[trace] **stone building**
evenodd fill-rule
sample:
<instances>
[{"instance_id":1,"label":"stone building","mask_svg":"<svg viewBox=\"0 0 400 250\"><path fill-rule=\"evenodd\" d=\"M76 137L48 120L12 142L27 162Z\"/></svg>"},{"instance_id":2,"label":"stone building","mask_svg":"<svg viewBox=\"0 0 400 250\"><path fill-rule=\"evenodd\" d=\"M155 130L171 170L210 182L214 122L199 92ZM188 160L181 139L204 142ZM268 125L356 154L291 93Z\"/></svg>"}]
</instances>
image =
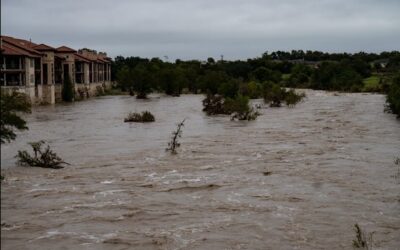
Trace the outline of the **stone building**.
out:
<instances>
[{"instance_id":1,"label":"stone building","mask_svg":"<svg viewBox=\"0 0 400 250\"><path fill-rule=\"evenodd\" d=\"M27 94L33 103L47 103L52 104L61 100L61 92L64 81L68 75L75 87L75 96L78 98L86 98L95 95L106 88L111 86L111 58L107 57L106 53L88 49L75 50L65 46L54 48L45 44L37 44L26 40L5 36L1 36L1 68L0 83L2 91L18 91Z\"/></svg>"}]
</instances>

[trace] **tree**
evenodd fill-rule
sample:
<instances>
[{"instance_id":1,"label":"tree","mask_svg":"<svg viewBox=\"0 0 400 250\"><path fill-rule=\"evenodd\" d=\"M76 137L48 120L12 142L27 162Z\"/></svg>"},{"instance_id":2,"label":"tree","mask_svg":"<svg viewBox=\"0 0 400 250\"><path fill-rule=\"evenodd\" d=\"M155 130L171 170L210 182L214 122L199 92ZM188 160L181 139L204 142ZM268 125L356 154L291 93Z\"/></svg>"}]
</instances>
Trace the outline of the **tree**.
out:
<instances>
[{"instance_id":1,"label":"tree","mask_svg":"<svg viewBox=\"0 0 400 250\"><path fill-rule=\"evenodd\" d=\"M288 92L285 88L281 88L279 85L271 83L265 83L264 86L264 102L270 104L270 107L280 107L282 106L282 102L285 102L287 106L291 106L292 107L294 106L304 98L305 98L305 94L304 93L300 94L298 94L292 89L288 90Z\"/></svg>"},{"instance_id":2,"label":"tree","mask_svg":"<svg viewBox=\"0 0 400 250\"><path fill-rule=\"evenodd\" d=\"M116 78L118 83L118 86L124 91L130 90L132 83L132 79L131 79L129 70L128 66L125 65L121 67L116 74Z\"/></svg>"},{"instance_id":3,"label":"tree","mask_svg":"<svg viewBox=\"0 0 400 250\"><path fill-rule=\"evenodd\" d=\"M72 102L74 99L74 87L69 75L70 74L66 74L66 76L64 80L62 91L62 97L63 101L68 102Z\"/></svg>"},{"instance_id":4,"label":"tree","mask_svg":"<svg viewBox=\"0 0 400 250\"><path fill-rule=\"evenodd\" d=\"M1 112L0 121L1 125L0 128L0 142L3 143L12 141L16 138L16 134L14 133L14 129L23 130L29 129L26 125L26 121L19 116L17 112L29 113L31 109L31 105L27 98L25 94L17 93L19 92L14 92L11 94L6 94L1 91Z\"/></svg>"},{"instance_id":5,"label":"tree","mask_svg":"<svg viewBox=\"0 0 400 250\"><path fill-rule=\"evenodd\" d=\"M151 92L153 79L151 75L143 64L138 64L132 71L131 75L133 82L132 88L137 94L137 98L140 99L146 99L148 94Z\"/></svg>"},{"instance_id":6,"label":"tree","mask_svg":"<svg viewBox=\"0 0 400 250\"><path fill-rule=\"evenodd\" d=\"M390 86L387 94L386 101L387 105L386 110L391 112L397 115L398 118L400 118L400 74L398 74L393 80L392 84Z\"/></svg>"},{"instance_id":7,"label":"tree","mask_svg":"<svg viewBox=\"0 0 400 250\"><path fill-rule=\"evenodd\" d=\"M323 62L317 70L315 70L311 78L311 87L315 89L329 90L350 91L360 91L363 85L361 76L357 71L353 69L350 65L345 62L341 63L331 62Z\"/></svg>"},{"instance_id":8,"label":"tree","mask_svg":"<svg viewBox=\"0 0 400 250\"><path fill-rule=\"evenodd\" d=\"M251 73L251 78L255 80L260 82L267 81L279 82L281 78L281 74L279 71L275 71L271 69L264 67L260 67L256 69Z\"/></svg>"}]
</instances>

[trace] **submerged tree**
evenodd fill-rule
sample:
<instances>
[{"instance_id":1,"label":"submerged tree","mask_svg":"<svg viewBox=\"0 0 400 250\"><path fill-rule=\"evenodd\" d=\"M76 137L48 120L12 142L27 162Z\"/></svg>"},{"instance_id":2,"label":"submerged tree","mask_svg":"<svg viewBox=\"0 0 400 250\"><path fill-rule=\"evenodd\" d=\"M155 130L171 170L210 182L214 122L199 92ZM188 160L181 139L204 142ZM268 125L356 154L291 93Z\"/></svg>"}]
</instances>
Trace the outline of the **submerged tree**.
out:
<instances>
[{"instance_id":1,"label":"submerged tree","mask_svg":"<svg viewBox=\"0 0 400 250\"><path fill-rule=\"evenodd\" d=\"M26 125L26 121L19 116L16 112L29 113L31 109L31 105L26 96L27 95L16 92L11 93L13 94L6 94L1 91L1 101L0 130L0 139L1 143L10 142L16 138L16 134L14 133L14 129L23 130L29 129Z\"/></svg>"},{"instance_id":2,"label":"submerged tree","mask_svg":"<svg viewBox=\"0 0 400 250\"><path fill-rule=\"evenodd\" d=\"M203 109L208 115L212 115L223 114L232 115L230 120L255 120L260 114L251 107L249 103L249 97L240 95L238 95L234 98L228 98L230 97L225 98L220 95L215 95L209 94L203 101Z\"/></svg>"},{"instance_id":3,"label":"submerged tree","mask_svg":"<svg viewBox=\"0 0 400 250\"><path fill-rule=\"evenodd\" d=\"M133 79L133 83L132 88L137 94L136 98L141 99L146 99L148 94L151 93L153 78L152 80L152 76L150 73L143 64L139 64L132 70L131 75Z\"/></svg>"},{"instance_id":4,"label":"submerged tree","mask_svg":"<svg viewBox=\"0 0 400 250\"><path fill-rule=\"evenodd\" d=\"M62 100L66 102L70 102L74 101L74 86L70 78L69 74L66 74L66 76L64 80L62 91Z\"/></svg>"},{"instance_id":5,"label":"submerged tree","mask_svg":"<svg viewBox=\"0 0 400 250\"><path fill-rule=\"evenodd\" d=\"M249 103L249 97L240 95L237 96L237 97L233 99L229 98L226 98L224 105L224 109L233 115L231 116L231 120L246 120L248 121L255 120L260 114L251 107Z\"/></svg>"},{"instance_id":6,"label":"submerged tree","mask_svg":"<svg viewBox=\"0 0 400 250\"><path fill-rule=\"evenodd\" d=\"M178 137L179 139L182 135L182 127L184 126L185 118L182 122L178 123L176 131L173 131L172 134L171 140L168 144L168 146L166 149L166 151L170 151L172 154L176 154L176 148L180 147L180 143L178 141Z\"/></svg>"},{"instance_id":7,"label":"submerged tree","mask_svg":"<svg viewBox=\"0 0 400 250\"><path fill-rule=\"evenodd\" d=\"M267 84L266 86L265 84L264 101L265 103L269 103L270 107L281 107L283 102L288 106L294 106L298 103L304 98L305 98L305 94L304 93L298 94L292 89L288 90L279 86L278 84Z\"/></svg>"},{"instance_id":8,"label":"submerged tree","mask_svg":"<svg viewBox=\"0 0 400 250\"><path fill-rule=\"evenodd\" d=\"M149 122L154 122L155 120L155 118L153 114L148 111L144 111L141 113L129 113L129 115L124 120L124 122L144 122L142 123Z\"/></svg>"},{"instance_id":9,"label":"submerged tree","mask_svg":"<svg viewBox=\"0 0 400 250\"><path fill-rule=\"evenodd\" d=\"M49 145L42 151L42 147L45 143L45 141L35 142L29 143L33 149L34 155L32 156L26 151L18 151L17 158L20 165L26 166L37 167L57 169L63 168L62 164L68 164L59 157L51 150Z\"/></svg>"}]
</instances>

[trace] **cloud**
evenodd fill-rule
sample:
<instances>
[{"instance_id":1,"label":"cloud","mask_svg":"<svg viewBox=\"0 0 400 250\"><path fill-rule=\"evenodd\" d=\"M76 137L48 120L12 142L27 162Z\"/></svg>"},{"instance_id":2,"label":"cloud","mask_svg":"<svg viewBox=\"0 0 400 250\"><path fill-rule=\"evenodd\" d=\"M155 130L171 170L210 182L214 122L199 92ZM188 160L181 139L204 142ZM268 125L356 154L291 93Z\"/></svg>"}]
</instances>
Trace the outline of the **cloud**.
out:
<instances>
[{"instance_id":1,"label":"cloud","mask_svg":"<svg viewBox=\"0 0 400 250\"><path fill-rule=\"evenodd\" d=\"M122 55L126 56L163 57L188 59L193 58L203 59L211 56L218 57L223 53L227 59L246 58L261 55L264 51L302 49L355 52L362 50L369 51L398 50L400 42L400 1L392 0L375 1L371 0L288 0L284 1L272 0L232 0L228 1L218 0L121 0L117 1L101 0L2 0L1 27L2 33L56 46L64 44L75 48L86 47L107 51L111 56Z\"/></svg>"}]
</instances>

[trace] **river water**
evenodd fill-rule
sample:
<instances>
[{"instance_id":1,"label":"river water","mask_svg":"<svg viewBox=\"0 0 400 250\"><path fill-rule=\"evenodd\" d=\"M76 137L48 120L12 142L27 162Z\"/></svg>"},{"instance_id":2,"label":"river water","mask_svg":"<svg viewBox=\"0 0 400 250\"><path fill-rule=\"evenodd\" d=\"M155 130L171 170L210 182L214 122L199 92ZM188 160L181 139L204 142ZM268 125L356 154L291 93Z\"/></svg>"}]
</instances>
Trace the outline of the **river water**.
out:
<instances>
[{"instance_id":1,"label":"river water","mask_svg":"<svg viewBox=\"0 0 400 250\"><path fill-rule=\"evenodd\" d=\"M358 223L367 234L373 232L373 249L400 249L400 168L394 164L395 157L400 156L400 122L392 115L383 112L385 96L374 94L341 94L307 90L307 99L293 108L263 108L256 122L233 122L226 116L207 117L202 111L201 95L184 95L180 97L153 96L145 101L126 96L108 96L66 105L37 107L27 117L29 130L19 133L16 141L2 146L1 155L2 173L7 179L1 183L1 249L352 249L352 241L355 237L354 224ZM15 166L14 156L19 149L29 149L25 143L45 139L59 155L72 165L60 170L55 170ZM123 120L129 111L149 110L156 116L156 122L147 124L124 124ZM165 151L172 131L182 119L186 119L178 155L172 155Z\"/></svg>"}]
</instances>

